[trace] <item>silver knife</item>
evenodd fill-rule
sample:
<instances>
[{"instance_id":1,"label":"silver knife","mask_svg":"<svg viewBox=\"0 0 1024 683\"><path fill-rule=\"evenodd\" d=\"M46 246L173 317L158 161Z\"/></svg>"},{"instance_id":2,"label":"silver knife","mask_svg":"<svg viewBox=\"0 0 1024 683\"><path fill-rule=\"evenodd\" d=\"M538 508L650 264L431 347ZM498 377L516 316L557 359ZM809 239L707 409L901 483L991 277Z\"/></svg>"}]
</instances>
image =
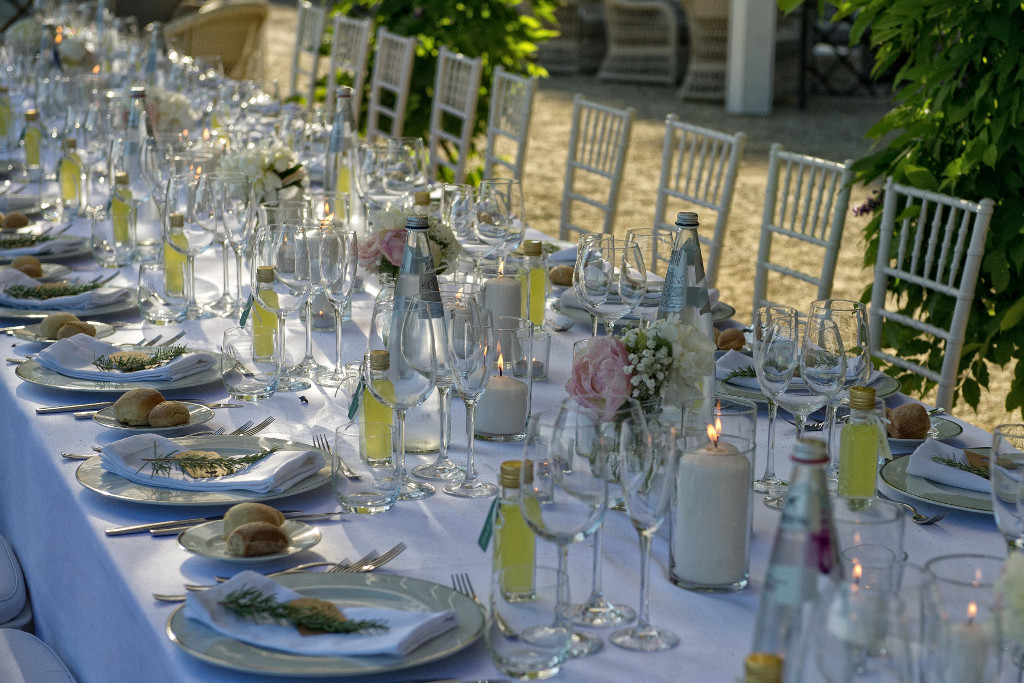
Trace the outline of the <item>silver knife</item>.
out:
<instances>
[{"instance_id":1,"label":"silver knife","mask_svg":"<svg viewBox=\"0 0 1024 683\"><path fill-rule=\"evenodd\" d=\"M199 404L206 408L215 409L224 408L245 407L241 404L221 403L211 403L207 404ZM99 411L91 410L89 411L80 411L74 413L74 419L90 419ZM180 425L183 427L188 425Z\"/></svg>"},{"instance_id":2,"label":"silver knife","mask_svg":"<svg viewBox=\"0 0 1024 683\"><path fill-rule=\"evenodd\" d=\"M199 524L209 521L223 520L223 515L214 515L214 516L165 521L110 528L105 530L106 536L123 535L146 532L155 529L168 528L178 526ZM285 516L300 514L313 514L294 510L282 511Z\"/></svg>"},{"instance_id":3,"label":"silver knife","mask_svg":"<svg viewBox=\"0 0 1024 683\"><path fill-rule=\"evenodd\" d=\"M177 535L181 532L192 528L203 522L190 522L178 526L157 528L159 529L149 529L150 536L155 537ZM345 513L338 511L329 513L285 514L286 519L301 521L312 521L328 519Z\"/></svg>"}]
</instances>

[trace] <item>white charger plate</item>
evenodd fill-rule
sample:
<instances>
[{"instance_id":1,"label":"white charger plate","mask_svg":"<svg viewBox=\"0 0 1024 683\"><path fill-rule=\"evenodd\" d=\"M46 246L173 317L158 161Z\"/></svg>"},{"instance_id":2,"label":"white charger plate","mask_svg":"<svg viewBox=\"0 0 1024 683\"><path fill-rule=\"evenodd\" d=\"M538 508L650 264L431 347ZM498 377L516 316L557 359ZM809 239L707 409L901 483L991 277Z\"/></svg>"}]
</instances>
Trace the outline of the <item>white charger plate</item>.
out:
<instances>
[{"instance_id":1,"label":"white charger plate","mask_svg":"<svg viewBox=\"0 0 1024 683\"><path fill-rule=\"evenodd\" d=\"M114 407L108 407L96 412L92 420L104 427L136 433L170 433L207 422L214 417L214 411L204 405L190 402L181 402L188 408L190 417L189 422L179 425L164 427L156 427L149 425L136 426L123 424L116 419Z\"/></svg>"},{"instance_id":2,"label":"white charger plate","mask_svg":"<svg viewBox=\"0 0 1024 683\"><path fill-rule=\"evenodd\" d=\"M152 388L162 392L198 386L221 380L220 353L209 351L203 351L214 357L215 363L209 368L201 372L173 381L159 380L148 380L128 382L124 381L102 381L68 377L41 365L34 359L25 361L17 366L16 375L25 381L43 386L69 391L96 392L123 392L136 388ZM125 347L129 349L136 347Z\"/></svg>"},{"instance_id":3,"label":"white charger plate","mask_svg":"<svg viewBox=\"0 0 1024 683\"><path fill-rule=\"evenodd\" d=\"M943 440L953 438L960 435L963 431L962 426L958 423L938 415L930 416L931 426L925 438L915 439L907 439L889 438L890 447L904 450L909 449L914 449L921 444L928 438L939 440Z\"/></svg>"},{"instance_id":4,"label":"white charger plate","mask_svg":"<svg viewBox=\"0 0 1024 683\"><path fill-rule=\"evenodd\" d=\"M91 245L87 244L84 237L66 236L59 236L54 239L61 240L74 241L79 243L76 248L65 250L58 253L50 253L46 252L42 253L32 254L41 260L44 258L48 260L67 260L93 254L92 253ZM19 254L11 255L6 251L0 251L0 263L8 263Z\"/></svg>"},{"instance_id":5,"label":"white charger plate","mask_svg":"<svg viewBox=\"0 0 1024 683\"><path fill-rule=\"evenodd\" d=\"M177 538L178 547L186 551L203 557L235 563L255 564L280 559L310 549L322 540L322 532L317 528L296 520L286 520L281 527L282 532L289 538L289 544L282 552L256 556L241 556L230 554L227 550L227 543L223 536L223 520L215 520L192 527L181 532Z\"/></svg>"},{"instance_id":6,"label":"white charger plate","mask_svg":"<svg viewBox=\"0 0 1024 683\"><path fill-rule=\"evenodd\" d=\"M992 513L991 494L953 487L907 473L910 456L902 456L889 461L882 466L880 473L881 480L893 489L913 499L952 509L989 514Z\"/></svg>"},{"instance_id":7,"label":"white charger plate","mask_svg":"<svg viewBox=\"0 0 1024 683\"><path fill-rule=\"evenodd\" d=\"M41 282L49 282L58 280L71 273L71 268L63 264L51 263L41 263L42 276L34 278ZM9 265L1 265L0 271L12 267Z\"/></svg>"},{"instance_id":8,"label":"white charger plate","mask_svg":"<svg viewBox=\"0 0 1024 683\"><path fill-rule=\"evenodd\" d=\"M40 334L40 329L41 323L37 324L27 325L21 329L11 331L12 335L25 341L47 344L55 343L58 340L49 338ZM111 325L96 321L86 321L94 327L96 331L94 337L98 339L108 337L114 334L115 330Z\"/></svg>"}]
</instances>

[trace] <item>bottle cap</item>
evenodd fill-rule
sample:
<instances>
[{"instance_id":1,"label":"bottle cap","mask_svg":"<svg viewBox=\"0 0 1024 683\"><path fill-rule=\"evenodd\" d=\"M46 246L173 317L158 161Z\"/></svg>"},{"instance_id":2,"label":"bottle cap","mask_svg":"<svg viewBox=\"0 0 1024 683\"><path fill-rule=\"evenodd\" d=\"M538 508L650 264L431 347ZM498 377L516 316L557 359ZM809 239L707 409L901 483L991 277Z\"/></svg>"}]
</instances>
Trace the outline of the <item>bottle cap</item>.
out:
<instances>
[{"instance_id":1,"label":"bottle cap","mask_svg":"<svg viewBox=\"0 0 1024 683\"><path fill-rule=\"evenodd\" d=\"M675 224L678 226L687 227L699 226L698 214L694 212L678 212Z\"/></svg>"},{"instance_id":2,"label":"bottle cap","mask_svg":"<svg viewBox=\"0 0 1024 683\"><path fill-rule=\"evenodd\" d=\"M849 404L851 409L860 410L873 410L875 407L876 393L874 388L870 387L855 386L850 388Z\"/></svg>"},{"instance_id":3,"label":"bottle cap","mask_svg":"<svg viewBox=\"0 0 1024 683\"><path fill-rule=\"evenodd\" d=\"M825 442L819 439L801 438L795 442L791 456L792 461L805 464L823 464L828 462L828 457Z\"/></svg>"},{"instance_id":4,"label":"bottle cap","mask_svg":"<svg viewBox=\"0 0 1024 683\"><path fill-rule=\"evenodd\" d=\"M519 488L521 480L520 473L523 471L524 461L520 460L510 460L502 462L500 469L500 485L506 488ZM524 463L526 468L524 475L525 483L531 483L533 480L533 465L532 461L528 460Z\"/></svg>"},{"instance_id":5,"label":"bottle cap","mask_svg":"<svg viewBox=\"0 0 1024 683\"><path fill-rule=\"evenodd\" d=\"M132 98L141 98L146 96L146 90L145 86L137 85L132 87L131 85L130 92Z\"/></svg>"},{"instance_id":6,"label":"bottle cap","mask_svg":"<svg viewBox=\"0 0 1024 683\"><path fill-rule=\"evenodd\" d=\"M168 216L169 227L174 228L184 228L184 218L182 214L177 213L173 213Z\"/></svg>"},{"instance_id":7,"label":"bottle cap","mask_svg":"<svg viewBox=\"0 0 1024 683\"><path fill-rule=\"evenodd\" d=\"M73 138L63 138L62 143L63 149L69 151L77 149L77 141Z\"/></svg>"},{"instance_id":8,"label":"bottle cap","mask_svg":"<svg viewBox=\"0 0 1024 683\"><path fill-rule=\"evenodd\" d=\"M542 244L540 240L524 240L522 247L523 252L526 256L533 257L537 257L542 255Z\"/></svg>"},{"instance_id":9,"label":"bottle cap","mask_svg":"<svg viewBox=\"0 0 1024 683\"><path fill-rule=\"evenodd\" d=\"M129 177L127 172L120 171L115 173L115 185L130 185Z\"/></svg>"},{"instance_id":10,"label":"bottle cap","mask_svg":"<svg viewBox=\"0 0 1024 683\"><path fill-rule=\"evenodd\" d=\"M352 88L348 86L339 86L336 92L336 99L346 98L350 98L353 92Z\"/></svg>"},{"instance_id":11,"label":"bottle cap","mask_svg":"<svg viewBox=\"0 0 1024 683\"><path fill-rule=\"evenodd\" d=\"M390 365L390 358L388 350L371 350L369 356L371 370L384 371L389 369Z\"/></svg>"},{"instance_id":12,"label":"bottle cap","mask_svg":"<svg viewBox=\"0 0 1024 683\"><path fill-rule=\"evenodd\" d=\"M257 283L272 283L274 280L274 266L258 266L257 268L256 279Z\"/></svg>"},{"instance_id":13,"label":"bottle cap","mask_svg":"<svg viewBox=\"0 0 1024 683\"><path fill-rule=\"evenodd\" d=\"M38 110L34 109L29 109L25 111L25 121L29 122L38 120L39 114Z\"/></svg>"},{"instance_id":14,"label":"bottle cap","mask_svg":"<svg viewBox=\"0 0 1024 683\"><path fill-rule=\"evenodd\" d=\"M425 230L428 228L429 224L427 216L415 215L411 215L407 217L406 224L406 229L421 230Z\"/></svg>"},{"instance_id":15,"label":"bottle cap","mask_svg":"<svg viewBox=\"0 0 1024 683\"><path fill-rule=\"evenodd\" d=\"M777 683L781 681L782 671L782 661L780 657L773 653L756 652L747 656L745 662L745 683Z\"/></svg>"},{"instance_id":16,"label":"bottle cap","mask_svg":"<svg viewBox=\"0 0 1024 683\"><path fill-rule=\"evenodd\" d=\"M414 205L419 206L429 206L431 202L430 195L429 191L418 191L414 193Z\"/></svg>"},{"instance_id":17,"label":"bottle cap","mask_svg":"<svg viewBox=\"0 0 1024 683\"><path fill-rule=\"evenodd\" d=\"M9 87L6 85L0 85L0 94L7 94L9 91Z\"/></svg>"}]
</instances>

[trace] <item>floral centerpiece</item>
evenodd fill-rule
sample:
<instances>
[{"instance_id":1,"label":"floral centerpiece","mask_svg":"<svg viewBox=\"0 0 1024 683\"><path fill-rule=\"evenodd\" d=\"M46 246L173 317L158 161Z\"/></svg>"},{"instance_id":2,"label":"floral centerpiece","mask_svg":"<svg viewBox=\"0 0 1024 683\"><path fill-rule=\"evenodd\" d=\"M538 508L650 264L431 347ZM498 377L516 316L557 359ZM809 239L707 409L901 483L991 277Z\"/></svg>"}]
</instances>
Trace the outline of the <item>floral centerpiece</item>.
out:
<instances>
[{"instance_id":1,"label":"floral centerpiece","mask_svg":"<svg viewBox=\"0 0 1024 683\"><path fill-rule=\"evenodd\" d=\"M646 331L633 326L621 337L601 337L591 340L585 352L573 361L571 377L566 387L569 394L594 410L605 419L612 415L627 397L635 398L647 409L657 409L663 401L675 406L701 392L703 378L714 373L714 343L696 327L682 322L675 313L666 319L655 321Z\"/></svg>"},{"instance_id":2,"label":"floral centerpiece","mask_svg":"<svg viewBox=\"0 0 1024 683\"><path fill-rule=\"evenodd\" d=\"M149 117L156 133L179 133L183 130L194 127L198 117L191 109L191 100L184 94L159 88L152 88L147 91L146 101Z\"/></svg>"},{"instance_id":3,"label":"floral centerpiece","mask_svg":"<svg viewBox=\"0 0 1024 683\"><path fill-rule=\"evenodd\" d=\"M294 151L277 140L270 139L239 149L229 148L219 162L219 171L227 173L235 172L244 174L253 180L257 195L262 197L264 201L272 201L291 192L281 192L288 189L295 193L306 185L308 179Z\"/></svg>"},{"instance_id":4,"label":"floral centerpiece","mask_svg":"<svg viewBox=\"0 0 1024 683\"><path fill-rule=\"evenodd\" d=\"M358 262L367 272L397 276L406 239L406 220L411 214L394 205L390 205L380 210L372 210L368 212L370 230L358 243ZM449 227L432 217L428 217L429 225L427 235L436 272L441 274L454 264L461 250L454 234Z\"/></svg>"}]
</instances>

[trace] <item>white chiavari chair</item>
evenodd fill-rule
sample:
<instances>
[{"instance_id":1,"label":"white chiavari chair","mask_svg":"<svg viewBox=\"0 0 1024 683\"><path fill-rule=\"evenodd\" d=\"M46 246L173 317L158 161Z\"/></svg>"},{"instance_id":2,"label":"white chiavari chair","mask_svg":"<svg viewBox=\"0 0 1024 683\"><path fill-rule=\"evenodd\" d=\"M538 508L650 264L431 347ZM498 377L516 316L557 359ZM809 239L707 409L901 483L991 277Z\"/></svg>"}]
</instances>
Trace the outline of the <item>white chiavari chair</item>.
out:
<instances>
[{"instance_id":1,"label":"white chiavari chair","mask_svg":"<svg viewBox=\"0 0 1024 683\"><path fill-rule=\"evenodd\" d=\"M306 0L300 0L297 5L297 23L295 47L291 66L289 91L292 96L299 95L305 99L307 108L312 110L320 57L320 50L327 11L325 7L317 6Z\"/></svg>"},{"instance_id":2,"label":"white chiavari chair","mask_svg":"<svg viewBox=\"0 0 1024 683\"><path fill-rule=\"evenodd\" d=\"M351 101L354 121L358 125L361 113L361 107L366 79L372 21L368 19L358 19L339 14L333 21L333 36L327 75L326 107L328 120L333 119L335 103L335 97L338 84L338 71L342 72L349 78L353 93Z\"/></svg>"},{"instance_id":3,"label":"white chiavari chair","mask_svg":"<svg viewBox=\"0 0 1024 683\"><path fill-rule=\"evenodd\" d=\"M482 70L482 59L467 57L442 46L439 52L436 69L429 130L429 178L439 180L438 169L442 167L451 172L452 182L463 183L477 114L477 106Z\"/></svg>"},{"instance_id":4,"label":"white chiavari chair","mask_svg":"<svg viewBox=\"0 0 1024 683\"><path fill-rule=\"evenodd\" d=\"M500 65L495 68L491 89L483 177L509 176L521 180L526 154L529 128L537 81L536 77L526 77L509 73ZM500 172L499 168L508 170L507 174Z\"/></svg>"},{"instance_id":5,"label":"white chiavari chair","mask_svg":"<svg viewBox=\"0 0 1024 683\"><path fill-rule=\"evenodd\" d=\"M365 139L371 141L379 137L398 137L402 135L405 113L409 95L417 40L416 36L403 37L393 33L382 26L378 30L371 81ZM387 126L381 123L382 115L387 121Z\"/></svg>"}]
</instances>

